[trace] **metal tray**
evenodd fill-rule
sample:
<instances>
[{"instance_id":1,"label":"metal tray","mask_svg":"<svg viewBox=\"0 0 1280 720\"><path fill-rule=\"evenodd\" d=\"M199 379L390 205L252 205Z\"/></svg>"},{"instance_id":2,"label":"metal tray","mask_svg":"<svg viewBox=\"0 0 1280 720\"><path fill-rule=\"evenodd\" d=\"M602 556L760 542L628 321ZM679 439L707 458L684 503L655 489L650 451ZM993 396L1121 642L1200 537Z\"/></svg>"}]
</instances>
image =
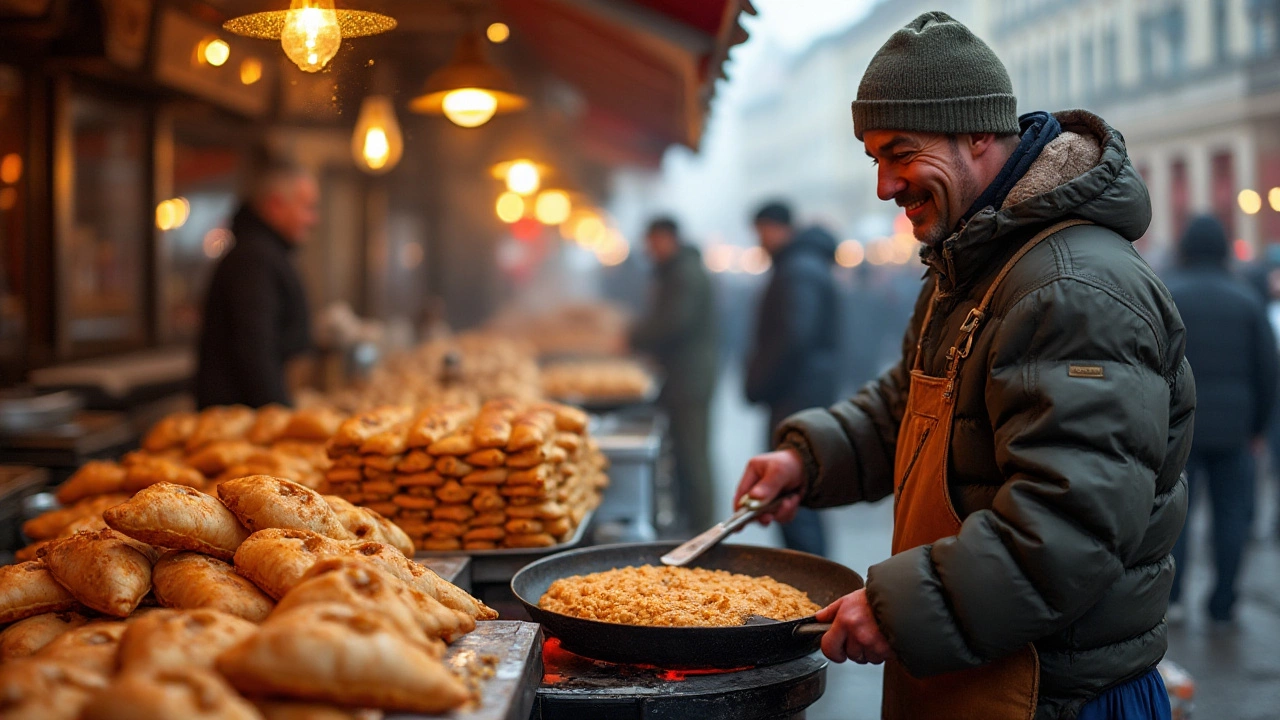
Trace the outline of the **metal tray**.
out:
<instances>
[{"instance_id":1,"label":"metal tray","mask_svg":"<svg viewBox=\"0 0 1280 720\"><path fill-rule=\"evenodd\" d=\"M522 568L530 563L549 555L579 547L584 541L589 527L594 519L595 509L585 514L572 536L566 541L556 545L538 548L503 548L491 550L483 550L419 551L414 554L414 559L466 555L472 559L471 570L473 583L483 583L494 582L507 583Z\"/></svg>"}]
</instances>

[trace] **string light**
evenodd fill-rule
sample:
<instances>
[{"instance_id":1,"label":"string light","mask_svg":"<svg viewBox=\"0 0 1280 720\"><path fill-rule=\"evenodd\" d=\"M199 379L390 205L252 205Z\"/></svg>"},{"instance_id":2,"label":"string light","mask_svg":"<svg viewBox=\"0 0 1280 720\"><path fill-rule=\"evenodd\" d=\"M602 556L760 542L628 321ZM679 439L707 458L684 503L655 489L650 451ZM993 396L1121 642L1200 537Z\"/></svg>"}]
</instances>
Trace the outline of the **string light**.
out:
<instances>
[{"instance_id":1,"label":"string light","mask_svg":"<svg viewBox=\"0 0 1280 720\"><path fill-rule=\"evenodd\" d=\"M510 28L504 23L500 22L496 22L489 25L486 31L486 35L490 41L496 44L504 43L510 36Z\"/></svg>"}]
</instances>

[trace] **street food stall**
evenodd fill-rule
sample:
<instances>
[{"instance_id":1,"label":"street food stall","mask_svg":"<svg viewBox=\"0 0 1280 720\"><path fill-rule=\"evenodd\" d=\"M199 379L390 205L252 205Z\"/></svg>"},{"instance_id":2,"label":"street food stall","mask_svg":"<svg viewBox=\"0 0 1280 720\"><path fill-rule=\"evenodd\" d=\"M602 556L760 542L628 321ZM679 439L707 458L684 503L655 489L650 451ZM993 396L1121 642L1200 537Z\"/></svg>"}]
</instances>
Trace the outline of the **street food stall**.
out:
<instances>
[{"instance_id":1,"label":"street food stall","mask_svg":"<svg viewBox=\"0 0 1280 720\"><path fill-rule=\"evenodd\" d=\"M17 717L184 717L211 702L231 717L281 718L342 708L343 717L417 716L509 720L598 717L799 718L824 690L825 662L814 656L817 635L795 632L781 653L752 650L741 638L789 637L836 591L861 579L726 545L671 576L703 593L760 586L788 602L745 603L716 618L636 621L640 645L574 601L572 584L605 569L595 543L624 540L629 565L647 564L674 544L656 544L655 487L661 487L664 423L654 404L664 380L641 362L611 354L626 314L593 303L535 314L504 314L550 262L573 251L607 269L625 265L633 247L603 212L612 169L656 166L669 145L696 146L730 48L746 39L738 17L753 10L746 0L25 0L0 6L0 412L35 424L0 428L4 500L8 563L0 567L0 713ZM320 178L318 231L296 256L307 294L336 326L328 357L360 360L357 374L344 362L312 368L294 408L217 405L194 411L187 393L205 288L214 267L236 241L227 220L266 154L288 157ZM699 636L716 658L668 656ZM623 656L595 650L614 641L641 651Z\"/></svg>"}]
</instances>

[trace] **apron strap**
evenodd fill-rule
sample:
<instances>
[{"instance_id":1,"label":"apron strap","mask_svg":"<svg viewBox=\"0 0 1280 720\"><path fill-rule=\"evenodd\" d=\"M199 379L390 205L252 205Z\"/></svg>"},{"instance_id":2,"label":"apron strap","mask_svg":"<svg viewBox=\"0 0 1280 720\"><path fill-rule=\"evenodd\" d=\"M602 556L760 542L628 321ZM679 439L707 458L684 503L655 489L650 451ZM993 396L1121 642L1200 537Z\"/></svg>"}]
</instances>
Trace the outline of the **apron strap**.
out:
<instances>
[{"instance_id":1,"label":"apron strap","mask_svg":"<svg viewBox=\"0 0 1280 720\"><path fill-rule=\"evenodd\" d=\"M1018 250L1006 263L989 287L978 306L971 310L959 330L959 334L954 345L947 351L948 363L946 376L949 380L946 393L949 395L954 390L954 380L958 374L960 362L970 354L974 335L986 316L996 291L1006 277L1023 257L1042 241L1062 230L1076 225L1093 224L1091 221L1076 218L1061 221L1050 226L1035 235Z\"/></svg>"}]
</instances>

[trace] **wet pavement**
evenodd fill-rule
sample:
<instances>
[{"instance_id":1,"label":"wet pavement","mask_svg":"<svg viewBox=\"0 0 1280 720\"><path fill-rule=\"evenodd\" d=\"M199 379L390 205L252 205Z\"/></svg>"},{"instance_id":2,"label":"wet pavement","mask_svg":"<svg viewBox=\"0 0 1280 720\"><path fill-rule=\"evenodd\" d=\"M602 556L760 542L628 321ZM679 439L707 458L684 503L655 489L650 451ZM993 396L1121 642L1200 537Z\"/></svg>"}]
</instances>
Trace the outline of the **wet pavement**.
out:
<instances>
[{"instance_id":1,"label":"wet pavement","mask_svg":"<svg viewBox=\"0 0 1280 720\"><path fill-rule=\"evenodd\" d=\"M1186 623L1171 629L1168 657L1186 669L1196 681L1195 719L1200 720L1280 720L1280 545L1275 540L1274 483L1261 489L1255 536L1245 563L1237 621L1234 627L1210 623L1202 607L1213 575L1207 559L1204 504L1193 517L1193 526L1197 531L1186 595L1189 604ZM747 406L740 396L740 378L728 373L723 379L713 407L713 457L718 515L728 517L733 492L746 459L763 448L767 418L762 410ZM889 554L891 523L891 503L884 501L873 505L852 506L823 511L834 559L865 575L866 568ZM809 711L808 720L874 720L879 717L881 669L848 663L829 667L827 692ZM743 532L736 541L781 546L781 539L776 529L755 526Z\"/></svg>"}]
</instances>

